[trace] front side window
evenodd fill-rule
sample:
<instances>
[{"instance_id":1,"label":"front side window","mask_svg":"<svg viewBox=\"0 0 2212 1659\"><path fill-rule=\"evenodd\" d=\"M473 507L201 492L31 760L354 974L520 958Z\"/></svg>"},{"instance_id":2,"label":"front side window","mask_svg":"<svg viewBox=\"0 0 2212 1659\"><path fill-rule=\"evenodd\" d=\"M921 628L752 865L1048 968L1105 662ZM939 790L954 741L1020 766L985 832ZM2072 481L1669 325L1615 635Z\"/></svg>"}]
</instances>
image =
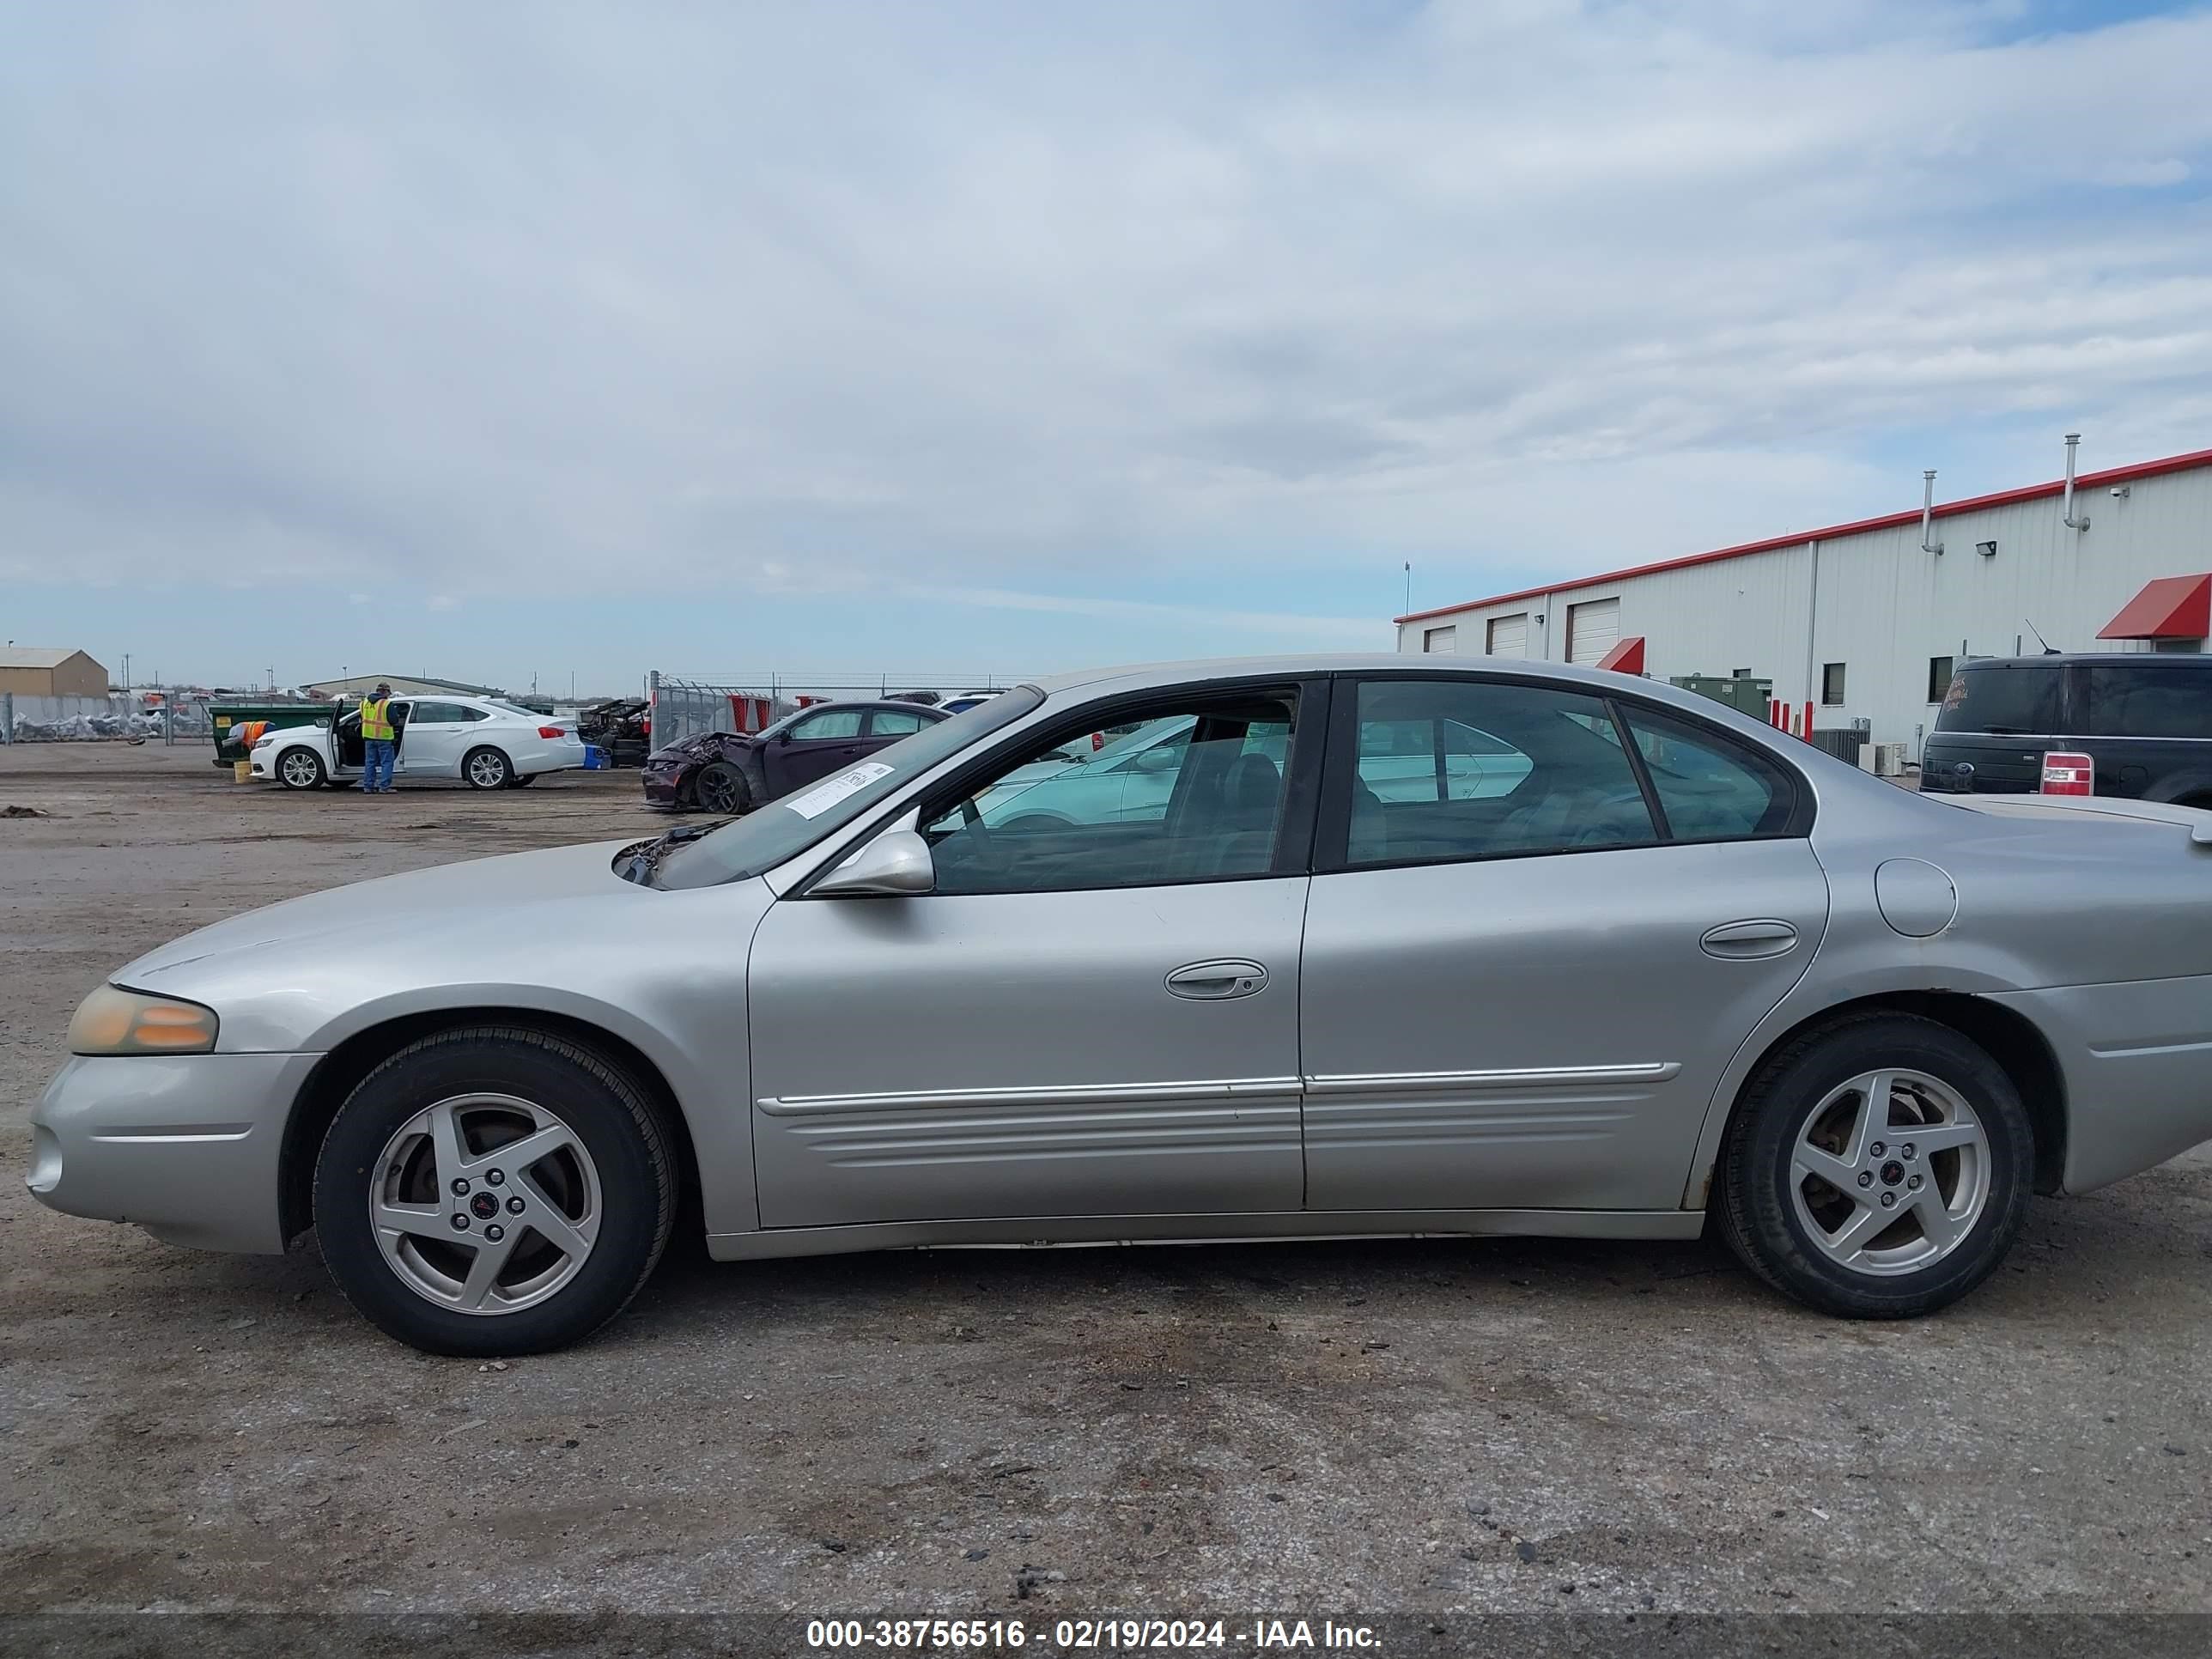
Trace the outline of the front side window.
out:
<instances>
[{"instance_id":1,"label":"front side window","mask_svg":"<svg viewBox=\"0 0 2212 1659\"><path fill-rule=\"evenodd\" d=\"M2025 666L1992 666L1964 670L1954 677L1936 721L1936 730L2012 736L2052 733L2060 730L2061 671L2055 665L2035 665Z\"/></svg>"},{"instance_id":2,"label":"front side window","mask_svg":"<svg viewBox=\"0 0 2212 1659\"><path fill-rule=\"evenodd\" d=\"M939 894L1048 891L1162 884L1262 875L1273 869L1291 748L1297 728L1296 696L1288 690L1200 697L1187 705L1163 707L1116 746L1072 763L1065 757L1089 747L1091 732L1053 732L955 799L925 806L920 831L932 847Z\"/></svg>"},{"instance_id":3,"label":"front side window","mask_svg":"<svg viewBox=\"0 0 2212 1659\"><path fill-rule=\"evenodd\" d=\"M1785 833L1793 814L1796 787L1782 767L1749 746L1731 740L1700 726L1638 704L1624 710L1673 839L1718 840L1753 838Z\"/></svg>"},{"instance_id":4,"label":"front side window","mask_svg":"<svg viewBox=\"0 0 2212 1659\"><path fill-rule=\"evenodd\" d=\"M1474 681L1383 680L1362 684L1358 696L1358 739L1345 860L1352 866L1452 860L1649 844L1658 839L1650 812L1605 701L1595 696L1540 686Z\"/></svg>"},{"instance_id":5,"label":"front side window","mask_svg":"<svg viewBox=\"0 0 2212 1659\"><path fill-rule=\"evenodd\" d=\"M2123 737L2212 738L2212 672L2172 666L2093 665L2086 669L2084 683L2087 698L2083 731L2091 735Z\"/></svg>"}]
</instances>

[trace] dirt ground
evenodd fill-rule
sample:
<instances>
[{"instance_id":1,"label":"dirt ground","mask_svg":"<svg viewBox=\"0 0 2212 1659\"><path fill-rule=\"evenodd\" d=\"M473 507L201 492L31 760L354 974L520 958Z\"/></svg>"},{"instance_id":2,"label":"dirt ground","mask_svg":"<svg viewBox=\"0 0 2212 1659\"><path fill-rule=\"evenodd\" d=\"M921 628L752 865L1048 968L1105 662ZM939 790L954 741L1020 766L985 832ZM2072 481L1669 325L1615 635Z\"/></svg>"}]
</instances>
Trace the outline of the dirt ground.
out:
<instances>
[{"instance_id":1,"label":"dirt ground","mask_svg":"<svg viewBox=\"0 0 2212 1659\"><path fill-rule=\"evenodd\" d=\"M284 1259L202 1255L45 1211L22 1188L26 1112L57 1065L73 1004L122 961L198 924L301 891L422 865L651 829L632 775L575 775L493 796L417 785L387 800L233 785L200 749L82 745L0 748L0 801L45 813L0 823L0 1610L251 1608L358 1611L714 1609L811 1615L886 1608L988 1616L1280 1608L1443 1616L1455 1610L2092 1610L2161 1613L2212 1610L2212 1159L2199 1152L2087 1200L2039 1200L2009 1266L1960 1309L1911 1325L1842 1324L1781 1302L1704 1244L1394 1243L881 1255L716 1266L681 1252L620 1322L581 1350L495 1366L424 1358L379 1336L330 1290L312 1244Z\"/></svg>"}]
</instances>

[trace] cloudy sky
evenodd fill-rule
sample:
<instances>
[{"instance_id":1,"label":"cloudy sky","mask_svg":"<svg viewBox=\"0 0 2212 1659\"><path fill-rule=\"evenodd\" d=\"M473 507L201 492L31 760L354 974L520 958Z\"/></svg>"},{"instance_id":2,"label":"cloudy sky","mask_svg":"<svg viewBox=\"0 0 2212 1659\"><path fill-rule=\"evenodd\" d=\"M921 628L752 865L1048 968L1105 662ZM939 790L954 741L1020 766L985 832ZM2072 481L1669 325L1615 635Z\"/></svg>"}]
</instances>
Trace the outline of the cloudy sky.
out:
<instances>
[{"instance_id":1,"label":"cloudy sky","mask_svg":"<svg viewBox=\"0 0 2212 1659\"><path fill-rule=\"evenodd\" d=\"M744 680L774 672L962 680L1121 659L1386 643L1409 561L1419 605L1917 504L1923 465L1948 496L2056 477L2072 428L2094 467L2212 445L2212 8L1950 0L1251 0L1034 3L121 5L6 0L0 72L0 634L185 678L301 680L349 666L618 690L651 668Z\"/></svg>"}]
</instances>

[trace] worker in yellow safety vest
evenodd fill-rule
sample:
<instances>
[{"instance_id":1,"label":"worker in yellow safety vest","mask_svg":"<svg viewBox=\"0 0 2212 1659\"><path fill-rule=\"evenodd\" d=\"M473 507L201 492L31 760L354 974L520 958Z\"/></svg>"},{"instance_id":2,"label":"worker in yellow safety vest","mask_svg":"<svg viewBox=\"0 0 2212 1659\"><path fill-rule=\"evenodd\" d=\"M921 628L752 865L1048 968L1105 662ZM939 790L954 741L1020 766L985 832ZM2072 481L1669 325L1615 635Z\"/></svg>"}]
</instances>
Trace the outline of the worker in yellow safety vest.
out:
<instances>
[{"instance_id":1,"label":"worker in yellow safety vest","mask_svg":"<svg viewBox=\"0 0 2212 1659\"><path fill-rule=\"evenodd\" d=\"M392 793L392 776L397 736L388 707L392 690L386 683L380 682L369 696L363 699L360 711L361 730L364 748L364 767L362 788L365 794Z\"/></svg>"}]
</instances>

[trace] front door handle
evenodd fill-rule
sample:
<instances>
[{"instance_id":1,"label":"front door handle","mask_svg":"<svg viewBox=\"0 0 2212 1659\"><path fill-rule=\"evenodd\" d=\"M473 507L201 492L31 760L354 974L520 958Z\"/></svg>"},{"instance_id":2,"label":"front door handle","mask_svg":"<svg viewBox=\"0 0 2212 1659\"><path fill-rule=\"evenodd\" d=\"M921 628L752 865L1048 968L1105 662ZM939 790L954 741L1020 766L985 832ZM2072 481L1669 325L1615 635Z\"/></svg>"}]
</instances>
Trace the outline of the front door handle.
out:
<instances>
[{"instance_id":1,"label":"front door handle","mask_svg":"<svg viewBox=\"0 0 2212 1659\"><path fill-rule=\"evenodd\" d=\"M1268 979L1267 970L1261 963L1243 959L1221 959L1191 964L1169 973L1164 981L1167 990L1176 996L1194 1000L1224 1000L1254 994L1264 988Z\"/></svg>"},{"instance_id":2,"label":"front door handle","mask_svg":"<svg viewBox=\"0 0 2212 1659\"><path fill-rule=\"evenodd\" d=\"M1794 926L1778 918L1741 921L1715 927L1701 935L1700 946L1707 954L1721 959L1753 960L1782 956L1794 949L1799 936Z\"/></svg>"}]
</instances>

